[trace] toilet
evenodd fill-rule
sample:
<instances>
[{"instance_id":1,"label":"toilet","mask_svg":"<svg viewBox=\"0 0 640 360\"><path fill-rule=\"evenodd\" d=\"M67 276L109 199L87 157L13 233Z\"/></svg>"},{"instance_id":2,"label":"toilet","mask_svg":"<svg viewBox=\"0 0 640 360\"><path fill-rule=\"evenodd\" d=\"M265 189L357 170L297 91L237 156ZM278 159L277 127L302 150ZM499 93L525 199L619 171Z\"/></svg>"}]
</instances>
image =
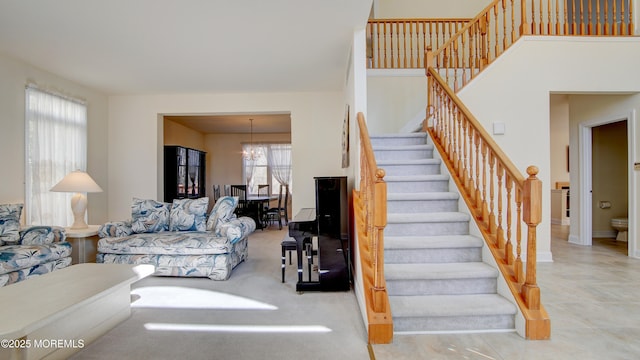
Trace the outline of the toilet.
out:
<instances>
[{"instance_id":1,"label":"toilet","mask_svg":"<svg viewBox=\"0 0 640 360\"><path fill-rule=\"evenodd\" d=\"M610 222L612 227L618 232L617 235L616 240L625 242L627 241L628 219L627 217L618 217L616 218L612 218Z\"/></svg>"}]
</instances>

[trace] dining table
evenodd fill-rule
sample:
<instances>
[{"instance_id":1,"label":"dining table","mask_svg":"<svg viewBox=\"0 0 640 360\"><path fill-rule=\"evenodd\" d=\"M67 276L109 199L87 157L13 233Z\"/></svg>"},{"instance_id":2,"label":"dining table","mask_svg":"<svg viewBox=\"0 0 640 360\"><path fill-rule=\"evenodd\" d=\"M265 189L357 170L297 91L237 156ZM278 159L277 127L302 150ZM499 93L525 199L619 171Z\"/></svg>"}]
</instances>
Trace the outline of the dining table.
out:
<instances>
[{"instance_id":1,"label":"dining table","mask_svg":"<svg viewBox=\"0 0 640 360\"><path fill-rule=\"evenodd\" d=\"M277 195L249 195L244 199L240 199L240 202L246 202L246 209L254 209L256 210L250 211L249 216L255 220L257 229L264 229L266 226L264 217L265 209L266 208L268 209L270 201L279 199Z\"/></svg>"}]
</instances>

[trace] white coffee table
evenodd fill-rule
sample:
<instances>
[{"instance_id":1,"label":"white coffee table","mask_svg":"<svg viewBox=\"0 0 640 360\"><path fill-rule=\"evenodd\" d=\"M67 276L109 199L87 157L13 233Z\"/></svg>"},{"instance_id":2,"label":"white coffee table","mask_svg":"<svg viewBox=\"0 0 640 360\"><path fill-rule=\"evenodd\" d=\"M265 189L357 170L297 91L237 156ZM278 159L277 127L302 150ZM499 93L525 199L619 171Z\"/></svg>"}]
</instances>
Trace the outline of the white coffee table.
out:
<instances>
[{"instance_id":1,"label":"white coffee table","mask_svg":"<svg viewBox=\"0 0 640 360\"><path fill-rule=\"evenodd\" d=\"M0 331L0 338L3 342L0 347L0 359L40 359L44 357L65 359L85 346L130 316L130 284L155 272L151 265L104 264L87 263L72 266L0 288Z\"/></svg>"}]
</instances>

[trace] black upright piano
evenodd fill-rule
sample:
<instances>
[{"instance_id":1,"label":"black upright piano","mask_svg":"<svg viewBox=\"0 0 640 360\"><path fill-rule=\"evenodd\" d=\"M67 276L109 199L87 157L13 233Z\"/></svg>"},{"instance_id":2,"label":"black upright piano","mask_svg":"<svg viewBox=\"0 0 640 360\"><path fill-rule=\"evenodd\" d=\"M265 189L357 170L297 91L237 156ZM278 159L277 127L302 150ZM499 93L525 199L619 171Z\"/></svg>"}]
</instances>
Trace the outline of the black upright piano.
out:
<instances>
[{"instance_id":1,"label":"black upright piano","mask_svg":"<svg viewBox=\"0 0 640 360\"><path fill-rule=\"evenodd\" d=\"M289 236L295 239L297 244L298 276L297 291L350 291L349 216L347 181L347 177L315 177L315 185L316 205L315 209L302 209L289 224ZM302 251L307 249L307 262L313 261L314 255L317 255L317 261L313 264L317 267L318 277L312 280L310 275L305 281L302 268ZM311 251L309 245L313 237L317 237L317 249Z\"/></svg>"}]
</instances>

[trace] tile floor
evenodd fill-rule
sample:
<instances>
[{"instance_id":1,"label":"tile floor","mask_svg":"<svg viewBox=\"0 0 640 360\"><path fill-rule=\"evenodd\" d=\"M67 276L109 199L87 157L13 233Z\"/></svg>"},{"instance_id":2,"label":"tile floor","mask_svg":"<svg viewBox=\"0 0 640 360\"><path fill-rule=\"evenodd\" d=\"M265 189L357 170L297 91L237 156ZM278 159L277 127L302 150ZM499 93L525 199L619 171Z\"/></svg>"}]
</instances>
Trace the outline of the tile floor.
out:
<instances>
[{"instance_id":1,"label":"tile floor","mask_svg":"<svg viewBox=\"0 0 640 360\"><path fill-rule=\"evenodd\" d=\"M393 344L372 346L376 360L429 359L582 359L640 359L640 274L640 260L627 257L627 246L612 239L594 239L592 248L567 243L568 226L553 226L551 245L554 263L538 263L538 281L542 295L542 302L550 316L552 331L550 341L528 341L513 333L457 334L433 335L396 335Z\"/></svg>"}]
</instances>

